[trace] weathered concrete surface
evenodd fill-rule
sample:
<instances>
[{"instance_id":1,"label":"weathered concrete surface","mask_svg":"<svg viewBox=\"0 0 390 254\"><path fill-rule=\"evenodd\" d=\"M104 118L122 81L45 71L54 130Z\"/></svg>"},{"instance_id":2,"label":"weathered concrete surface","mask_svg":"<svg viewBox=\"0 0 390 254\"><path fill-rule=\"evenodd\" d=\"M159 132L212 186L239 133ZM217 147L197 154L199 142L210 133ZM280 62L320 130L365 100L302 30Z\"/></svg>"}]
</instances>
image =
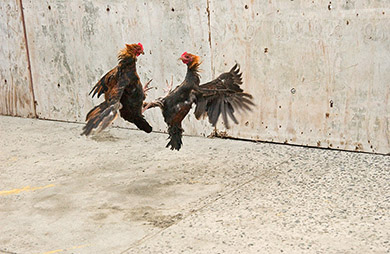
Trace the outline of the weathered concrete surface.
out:
<instances>
[{"instance_id":1,"label":"weathered concrete surface","mask_svg":"<svg viewBox=\"0 0 390 254\"><path fill-rule=\"evenodd\" d=\"M178 223L127 253L279 253L388 253L390 249L390 202L389 198L390 162L388 157L374 157L370 155L341 153L318 150L305 150L303 153L276 167L266 170L252 181Z\"/></svg>"},{"instance_id":2,"label":"weathered concrete surface","mask_svg":"<svg viewBox=\"0 0 390 254\"><path fill-rule=\"evenodd\" d=\"M174 0L161 2L157 0L149 1L94 1L58 1L25 1L25 16L27 24L28 39L32 42L30 46L33 78L38 102L37 113L40 118L83 122L88 111L102 99L92 100L88 93L94 85L103 75L117 64L116 53L128 43L141 42L144 46L146 54L138 57L138 72L143 83L153 78L152 86L160 88L149 92L149 100L156 98L164 94L165 81L173 79L175 85L180 83L185 76L186 68L178 59L184 51L193 52L202 56L204 60L202 76L210 79L210 51L208 39L208 31L206 5L206 1L189 2ZM187 133L195 134L210 133L211 129L206 123L187 119L185 125ZM165 130L166 126L159 111L151 110L148 114L148 118L156 130ZM119 119L116 124L123 126L134 126Z\"/></svg>"},{"instance_id":3,"label":"weathered concrete surface","mask_svg":"<svg viewBox=\"0 0 390 254\"><path fill-rule=\"evenodd\" d=\"M0 78L0 114L7 115L29 117L35 117L33 94L29 73L27 53L23 27L21 10L20 8L19 1L13 0L8 0L0 2Z\"/></svg>"},{"instance_id":4,"label":"weathered concrete surface","mask_svg":"<svg viewBox=\"0 0 390 254\"><path fill-rule=\"evenodd\" d=\"M382 0L340 1L319 0L311 1L296 0L262 1L227 0L215 1L208 0L196 1L121 1L85 0L63 1L23 0L27 35L29 46L35 97L37 102L37 114L39 118L82 122L89 110L100 101L89 97L88 92L104 73L116 65L116 54L126 43L143 42L147 53L139 58L138 69L142 82L153 78L153 85L160 89L149 91L149 100L164 95L165 80L173 78L174 84L179 84L185 76L185 66L176 60L183 51L188 51L202 56L202 81L206 81L227 70L237 61L241 64L244 75L244 88L254 95L257 106L252 114L240 116L240 125L234 127L225 134L234 137L320 147L361 151L385 154L390 153L390 42L390 2ZM30 116L34 110L28 70L18 0L1 2L1 42L0 58L6 60L0 63L0 114ZM197 121L192 114L183 122L187 134L208 136L213 130L206 121ZM153 109L145 114L156 130L164 132L166 128L158 109ZM124 127L134 126L120 119L114 124ZM220 124L219 131L225 131Z\"/></svg>"},{"instance_id":5,"label":"weathered concrete surface","mask_svg":"<svg viewBox=\"0 0 390 254\"><path fill-rule=\"evenodd\" d=\"M66 123L6 117L0 117L0 168L0 253L206 253L332 253L385 253L390 250L390 202L389 198L390 156L385 156L342 152L228 140L184 137L184 148L178 153L164 148L167 135L154 133L148 135L139 131L112 128L101 135L91 139L79 136L82 125Z\"/></svg>"},{"instance_id":6,"label":"weathered concrete surface","mask_svg":"<svg viewBox=\"0 0 390 254\"><path fill-rule=\"evenodd\" d=\"M214 72L219 73L236 60L240 63L244 72L244 86L256 99L257 106L251 115L241 117L241 124L227 131L230 136L311 146L373 152L386 154L390 152L390 52L390 2L377 0L347 1L330 1L326 0L306 1L269 1L224 0L211 2L211 29Z\"/></svg>"}]
</instances>

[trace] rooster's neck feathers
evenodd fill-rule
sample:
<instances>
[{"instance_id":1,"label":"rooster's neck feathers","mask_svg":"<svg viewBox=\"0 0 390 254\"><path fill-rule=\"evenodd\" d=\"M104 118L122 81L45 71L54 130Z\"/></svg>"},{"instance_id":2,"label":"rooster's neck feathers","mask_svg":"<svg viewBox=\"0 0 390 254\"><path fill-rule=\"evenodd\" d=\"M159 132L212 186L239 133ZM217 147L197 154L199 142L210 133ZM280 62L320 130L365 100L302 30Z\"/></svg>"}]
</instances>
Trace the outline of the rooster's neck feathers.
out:
<instances>
[{"instance_id":1,"label":"rooster's neck feathers","mask_svg":"<svg viewBox=\"0 0 390 254\"><path fill-rule=\"evenodd\" d=\"M191 62L187 65L188 67L188 72L190 72L194 74L198 77L200 76L199 72L199 70L200 72L199 67L201 63L200 61L200 57L195 55L193 55L193 59L192 62Z\"/></svg>"},{"instance_id":2,"label":"rooster's neck feathers","mask_svg":"<svg viewBox=\"0 0 390 254\"><path fill-rule=\"evenodd\" d=\"M118 55L118 61L121 62L126 62L130 60L134 60L135 61L137 60L136 51L137 44L126 44L126 47L121 50L120 51Z\"/></svg>"},{"instance_id":3,"label":"rooster's neck feathers","mask_svg":"<svg viewBox=\"0 0 390 254\"><path fill-rule=\"evenodd\" d=\"M188 62L188 69L193 70L191 69L195 70L198 70L199 65L201 64L200 57L195 55L192 55L192 60L189 64Z\"/></svg>"}]
</instances>

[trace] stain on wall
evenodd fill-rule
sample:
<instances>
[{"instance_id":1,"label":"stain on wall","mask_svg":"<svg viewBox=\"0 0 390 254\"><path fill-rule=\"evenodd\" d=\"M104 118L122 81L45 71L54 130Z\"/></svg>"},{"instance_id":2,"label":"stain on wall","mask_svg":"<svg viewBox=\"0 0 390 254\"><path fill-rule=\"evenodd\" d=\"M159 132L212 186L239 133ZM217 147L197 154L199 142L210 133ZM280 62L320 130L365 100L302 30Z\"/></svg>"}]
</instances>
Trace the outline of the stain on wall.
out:
<instances>
[{"instance_id":1,"label":"stain on wall","mask_svg":"<svg viewBox=\"0 0 390 254\"><path fill-rule=\"evenodd\" d=\"M31 85L31 81L29 75L28 62L21 12L19 1L13 0L1 1L0 8L0 35L1 39L0 62L0 114L6 115L28 117L35 117L33 93Z\"/></svg>"}]
</instances>

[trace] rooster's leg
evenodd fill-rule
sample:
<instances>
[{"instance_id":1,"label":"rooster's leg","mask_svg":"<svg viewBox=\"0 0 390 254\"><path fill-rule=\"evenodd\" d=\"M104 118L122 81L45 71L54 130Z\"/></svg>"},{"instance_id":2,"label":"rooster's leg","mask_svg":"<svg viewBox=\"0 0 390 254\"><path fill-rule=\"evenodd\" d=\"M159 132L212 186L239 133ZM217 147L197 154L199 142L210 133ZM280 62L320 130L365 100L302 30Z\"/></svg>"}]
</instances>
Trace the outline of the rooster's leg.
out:
<instances>
[{"instance_id":1,"label":"rooster's leg","mask_svg":"<svg viewBox=\"0 0 390 254\"><path fill-rule=\"evenodd\" d=\"M157 101L149 102L150 103L144 102L143 104L142 113L144 113L147 109L156 107L160 107L160 109L163 105L161 101L159 100L155 100Z\"/></svg>"},{"instance_id":2,"label":"rooster's leg","mask_svg":"<svg viewBox=\"0 0 390 254\"><path fill-rule=\"evenodd\" d=\"M171 81L169 84L167 79L166 81L166 87L168 88L164 89L163 89L166 94L167 94L172 90L173 82L173 76L171 77Z\"/></svg>"},{"instance_id":3,"label":"rooster's leg","mask_svg":"<svg viewBox=\"0 0 390 254\"><path fill-rule=\"evenodd\" d=\"M153 79L150 79L143 87L143 91L145 94L146 95L147 95L147 91L148 91L154 87L149 87L149 85Z\"/></svg>"}]
</instances>

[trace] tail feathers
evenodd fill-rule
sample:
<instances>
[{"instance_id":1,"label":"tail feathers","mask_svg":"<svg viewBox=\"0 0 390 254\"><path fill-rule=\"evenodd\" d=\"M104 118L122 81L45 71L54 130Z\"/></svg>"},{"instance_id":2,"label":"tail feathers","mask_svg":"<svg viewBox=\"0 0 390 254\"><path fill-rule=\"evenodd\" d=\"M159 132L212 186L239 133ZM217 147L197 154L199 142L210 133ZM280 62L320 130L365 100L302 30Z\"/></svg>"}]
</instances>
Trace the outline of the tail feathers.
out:
<instances>
[{"instance_id":1,"label":"tail feathers","mask_svg":"<svg viewBox=\"0 0 390 254\"><path fill-rule=\"evenodd\" d=\"M182 137L183 129L179 126L169 126L168 130L169 138L170 140L166 146L168 148L169 146L171 150L180 150L180 149L182 145Z\"/></svg>"},{"instance_id":2,"label":"tail feathers","mask_svg":"<svg viewBox=\"0 0 390 254\"><path fill-rule=\"evenodd\" d=\"M107 127L117 118L118 114L118 110L120 107L120 103L118 102L114 104L109 104L105 101L92 109L87 115L86 120L87 120L87 124L83 127L83 131L80 135L86 135L86 136L90 135L95 128L97 133L103 130Z\"/></svg>"},{"instance_id":3,"label":"tail feathers","mask_svg":"<svg viewBox=\"0 0 390 254\"><path fill-rule=\"evenodd\" d=\"M146 133L150 133L152 130L152 128L146 120L141 116L139 117L134 120L134 124L141 130L145 131Z\"/></svg>"}]
</instances>

